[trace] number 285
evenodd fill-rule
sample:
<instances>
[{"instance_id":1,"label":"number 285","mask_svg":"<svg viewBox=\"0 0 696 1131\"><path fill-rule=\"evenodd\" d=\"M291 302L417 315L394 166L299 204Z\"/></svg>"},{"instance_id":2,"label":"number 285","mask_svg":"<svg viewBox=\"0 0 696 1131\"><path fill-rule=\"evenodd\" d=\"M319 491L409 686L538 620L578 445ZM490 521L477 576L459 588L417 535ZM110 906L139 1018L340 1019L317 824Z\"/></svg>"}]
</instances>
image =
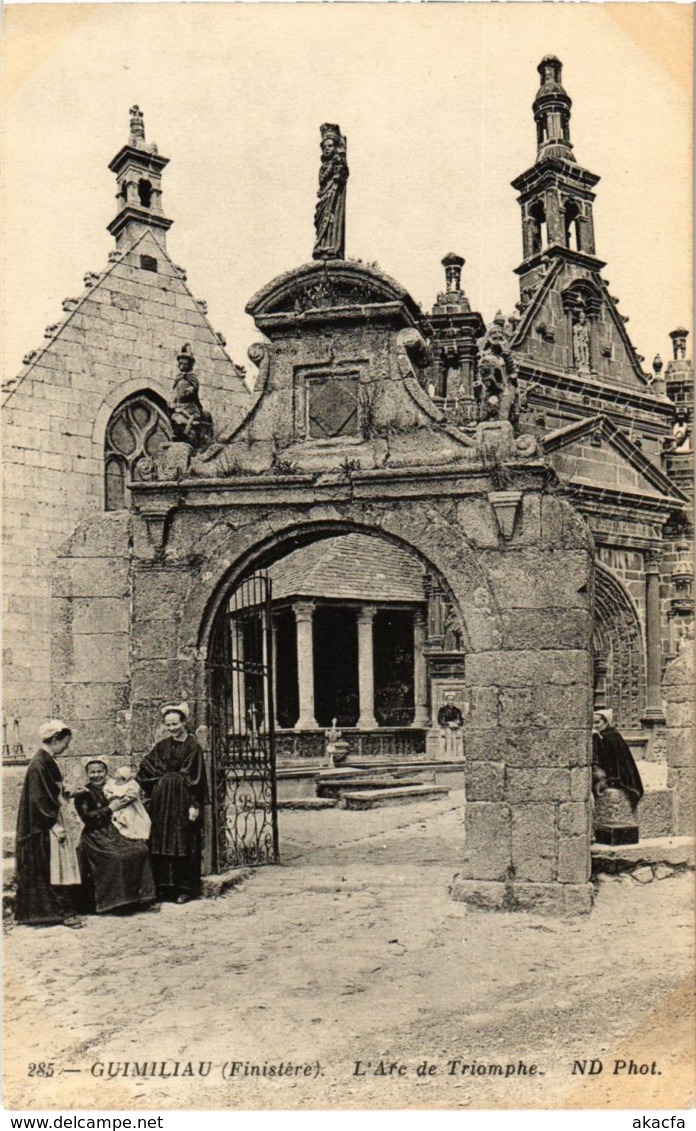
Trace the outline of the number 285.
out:
<instances>
[{"instance_id":1,"label":"number 285","mask_svg":"<svg viewBox=\"0 0 696 1131\"><path fill-rule=\"evenodd\" d=\"M28 1066L28 1077L52 1077L54 1074L54 1066L53 1062L40 1062L38 1063L30 1063Z\"/></svg>"}]
</instances>

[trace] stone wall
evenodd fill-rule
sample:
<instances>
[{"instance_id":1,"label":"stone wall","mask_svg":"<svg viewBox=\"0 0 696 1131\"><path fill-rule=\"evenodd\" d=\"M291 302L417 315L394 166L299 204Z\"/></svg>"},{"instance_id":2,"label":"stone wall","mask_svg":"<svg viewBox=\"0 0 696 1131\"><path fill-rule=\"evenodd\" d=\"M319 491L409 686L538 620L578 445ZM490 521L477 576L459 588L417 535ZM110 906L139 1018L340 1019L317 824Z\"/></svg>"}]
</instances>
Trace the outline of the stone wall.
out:
<instances>
[{"instance_id":1,"label":"stone wall","mask_svg":"<svg viewBox=\"0 0 696 1131\"><path fill-rule=\"evenodd\" d=\"M695 672L693 640L685 641L679 654L668 663L663 682L663 695L666 724L666 754L668 769L667 785L673 792L673 834L683 836L693 836L696 813L695 790L694 710L696 698Z\"/></svg>"},{"instance_id":2,"label":"stone wall","mask_svg":"<svg viewBox=\"0 0 696 1131\"><path fill-rule=\"evenodd\" d=\"M183 272L172 263L150 232L129 251L113 260L104 272L84 278L88 285L78 299L65 300L63 321L48 330L44 346L30 355L19 377L10 383L3 413L4 481L4 714L19 719L25 747L32 748L39 723L58 709L49 687L50 579L56 550L84 515L97 515L103 510L104 435L111 412L127 397L145 389L167 399L176 367L176 351L189 339L197 358L203 404L212 411L218 430L228 430L243 418L252 400L238 371L187 286ZM152 268L144 269L142 256Z\"/></svg>"}]
</instances>

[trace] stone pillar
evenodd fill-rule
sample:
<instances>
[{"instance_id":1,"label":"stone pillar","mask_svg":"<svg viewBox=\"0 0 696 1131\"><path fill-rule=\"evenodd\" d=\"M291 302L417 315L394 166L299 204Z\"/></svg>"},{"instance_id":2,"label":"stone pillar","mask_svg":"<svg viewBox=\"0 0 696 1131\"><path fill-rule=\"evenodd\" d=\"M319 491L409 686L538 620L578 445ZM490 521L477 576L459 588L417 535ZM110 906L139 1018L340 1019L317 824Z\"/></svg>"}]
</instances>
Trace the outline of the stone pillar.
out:
<instances>
[{"instance_id":1,"label":"stone pillar","mask_svg":"<svg viewBox=\"0 0 696 1131\"><path fill-rule=\"evenodd\" d=\"M664 721L661 696L661 634L659 554L654 551L647 551L645 557L646 591L646 629L647 681L646 707L644 716L645 720Z\"/></svg>"},{"instance_id":2,"label":"stone pillar","mask_svg":"<svg viewBox=\"0 0 696 1131\"><path fill-rule=\"evenodd\" d=\"M299 706L299 717L295 726L296 730L317 729L317 724L314 714L314 667L313 644L313 623L314 603L309 600L295 603L293 610L296 621Z\"/></svg>"},{"instance_id":3,"label":"stone pillar","mask_svg":"<svg viewBox=\"0 0 696 1131\"><path fill-rule=\"evenodd\" d=\"M265 611L260 614L261 620L262 664L263 715L263 728L262 726L263 733L268 733L270 728L269 724L272 696L270 692L269 649L268 634L266 630Z\"/></svg>"},{"instance_id":4,"label":"stone pillar","mask_svg":"<svg viewBox=\"0 0 696 1131\"><path fill-rule=\"evenodd\" d=\"M363 606L359 611L357 617L358 639L359 714L357 725L359 729L375 729L378 725L374 713L374 671L373 648L373 623L376 610L373 606Z\"/></svg>"},{"instance_id":5,"label":"stone pillar","mask_svg":"<svg viewBox=\"0 0 696 1131\"><path fill-rule=\"evenodd\" d=\"M232 694L232 729L235 734L243 734L247 732L245 675L242 667L244 660L244 643L242 622L232 618L230 622L231 644L232 674L231 682Z\"/></svg>"},{"instance_id":6,"label":"stone pillar","mask_svg":"<svg viewBox=\"0 0 696 1131\"><path fill-rule=\"evenodd\" d=\"M673 817L672 836L692 836L696 811L695 751L694 742L694 702L696 698L694 675L694 655L693 638L688 636L682 640L679 654L668 663L663 683L666 723L666 757L668 768L667 784L673 795Z\"/></svg>"},{"instance_id":7,"label":"stone pillar","mask_svg":"<svg viewBox=\"0 0 696 1131\"><path fill-rule=\"evenodd\" d=\"M277 645L277 619L275 615L271 614L271 657L272 661L271 674L272 694L273 716L274 727L278 726L277 707L277 658L278 654Z\"/></svg>"},{"instance_id":8,"label":"stone pillar","mask_svg":"<svg viewBox=\"0 0 696 1131\"><path fill-rule=\"evenodd\" d=\"M414 701L415 707L413 727L424 728L429 727L427 675L426 658L424 652L427 636L427 617L424 609L417 609L414 614L413 646L414 650Z\"/></svg>"}]
</instances>

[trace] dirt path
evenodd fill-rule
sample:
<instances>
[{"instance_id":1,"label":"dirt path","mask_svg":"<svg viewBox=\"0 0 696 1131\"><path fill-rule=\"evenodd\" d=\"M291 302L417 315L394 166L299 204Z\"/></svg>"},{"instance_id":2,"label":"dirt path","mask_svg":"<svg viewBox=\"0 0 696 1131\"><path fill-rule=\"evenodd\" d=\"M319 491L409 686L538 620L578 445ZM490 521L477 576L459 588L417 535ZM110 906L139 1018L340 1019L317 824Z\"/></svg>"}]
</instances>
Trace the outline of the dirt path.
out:
<instances>
[{"instance_id":1,"label":"dirt path","mask_svg":"<svg viewBox=\"0 0 696 1131\"><path fill-rule=\"evenodd\" d=\"M242 887L217 900L163 908L158 915L92 918L85 930L14 928L6 943L6 1105L13 1107L169 1108L400 1107L685 1106L692 1099L693 1034L687 988L692 964L691 875L641 885L629 879L603 883L591 917L564 921L525 915L480 913L451 901L446 890L459 861L443 864L442 846L460 843L462 811L456 802L363 814L282 814L285 866L260 870ZM94 1076L102 1063L165 1062L171 1077ZM244 1064L271 1064L308 1065L310 1077L245 1075ZM448 1060L516 1068L508 1078L448 1071ZM613 1075L614 1060L632 1058L662 1074ZM601 1059L605 1070L591 1078L571 1074L574 1059ZM27 1078L28 1064L53 1061L56 1074L51 1080ZM381 1059L404 1066L400 1074L374 1075ZM434 1075L419 1076L416 1070L425 1060L438 1067ZM222 1079L222 1065L240 1062L234 1078ZM211 1061L210 1072L199 1077L199 1063ZM195 1076L181 1076L189 1061Z\"/></svg>"}]
</instances>

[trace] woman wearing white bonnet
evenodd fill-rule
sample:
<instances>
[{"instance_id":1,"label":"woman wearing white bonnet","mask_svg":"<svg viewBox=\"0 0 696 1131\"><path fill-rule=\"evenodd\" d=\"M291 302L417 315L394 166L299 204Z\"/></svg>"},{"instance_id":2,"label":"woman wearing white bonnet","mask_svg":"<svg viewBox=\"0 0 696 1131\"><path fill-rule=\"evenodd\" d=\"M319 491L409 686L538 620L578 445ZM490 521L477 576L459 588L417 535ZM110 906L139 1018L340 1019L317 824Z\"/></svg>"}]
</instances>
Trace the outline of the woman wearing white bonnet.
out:
<instances>
[{"instance_id":1,"label":"woman wearing white bonnet","mask_svg":"<svg viewBox=\"0 0 696 1131\"><path fill-rule=\"evenodd\" d=\"M596 794L607 788L620 789L628 796L632 809L635 809L644 792L640 775L629 747L622 736L613 724L613 711L609 708L594 709L593 718L593 778Z\"/></svg>"},{"instance_id":2,"label":"woman wearing white bonnet","mask_svg":"<svg viewBox=\"0 0 696 1131\"><path fill-rule=\"evenodd\" d=\"M79 847L85 885L98 913L147 907L153 903L156 893L147 846L143 840L130 840L124 837L113 823L114 812L123 804L120 799L108 800L105 791L109 768L106 760L100 757L89 757L83 763L87 778L84 788L74 795L75 808L84 825Z\"/></svg>"},{"instance_id":3,"label":"woman wearing white bonnet","mask_svg":"<svg viewBox=\"0 0 696 1131\"><path fill-rule=\"evenodd\" d=\"M207 785L203 750L195 737L188 731L189 707L186 701L166 704L159 710L168 736L157 743L141 763L136 778L150 802L151 833L150 846L154 874L159 896L182 904L199 895L201 880L202 822L203 807L207 799Z\"/></svg>"},{"instance_id":4,"label":"woman wearing white bonnet","mask_svg":"<svg viewBox=\"0 0 696 1131\"><path fill-rule=\"evenodd\" d=\"M72 735L70 728L60 719L50 719L39 727L40 749L29 764L23 785L18 814L16 844L17 890L15 913L17 922L37 926L60 924L74 928L83 926L83 922L75 913L74 899L79 882L75 854L61 811L64 801L63 777L56 760L68 749Z\"/></svg>"}]
</instances>

